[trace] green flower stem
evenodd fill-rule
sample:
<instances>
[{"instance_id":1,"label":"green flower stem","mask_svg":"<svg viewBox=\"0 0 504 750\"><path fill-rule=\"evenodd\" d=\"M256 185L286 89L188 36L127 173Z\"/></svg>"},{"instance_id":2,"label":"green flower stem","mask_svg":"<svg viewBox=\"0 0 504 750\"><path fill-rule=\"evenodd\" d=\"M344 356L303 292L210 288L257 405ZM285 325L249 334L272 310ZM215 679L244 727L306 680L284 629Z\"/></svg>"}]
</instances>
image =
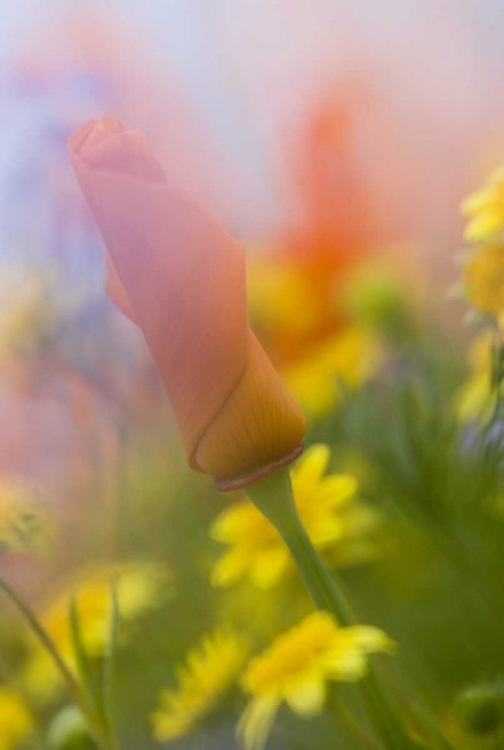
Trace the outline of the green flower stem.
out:
<instances>
[{"instance_id":1,"label":"green flower stem","mask_svg":"<svg viewBox=\"0 0 504 750\"><path fill-rule=\"evenodd\" d=\"M368 736L354 715L349 711L336 693L335 686L332 686L332 689L328 691L327 700L329 706L337 720L341 721L366 750L381 750L373 739Z\"/></svg>"},{"instance_id":2,"label":"green flower stem","mask_svg":"<svg viewBox=\"0 0 504 750\"><path fill-rule=\"evenodd\" d=\"M110 739L111 750L119 750L119 744L116 732L115 719L113 710L114 702L114 678L120 614L117 587L117 581L114 573L111 582L111 604L110 619L106 653L103 664L102 685L105 712L106 714L105 719Z\"/></svg>"},{"instance_id":3,"label":"green flower stem","mask_svg":"<svg viewBox=\"0 0 504 750\"><path fill-rule=\"evenodd\" d=\"M318 609L331 612L342 626L352 626L358 622L339 585L329 572L312 543L300 519L294 502L288 468L282 468L247 487L247 494L258 509L275 527L283 538L293 557L309 593ZM384 691L371 667L367 675L360 683L367 703L370 716L387 750L411 750L418 747L408 736L402 722Z\"/></svg>"},{"instance_id":4,"label":"green flower stem","mask_svg":"<svg viewBox=\"0 0 504 750\"><path fill-rule=\"evenodd\" d=\"M53 662L65 683L73 699L86 718L91 731L102 750L114 750L106 731L88 703L86 696L80 685L64 661L52 639L43 627L32 610L17 594L4 579L0 578L0 589L23 617Z\"/></svg>"}]
</instances>

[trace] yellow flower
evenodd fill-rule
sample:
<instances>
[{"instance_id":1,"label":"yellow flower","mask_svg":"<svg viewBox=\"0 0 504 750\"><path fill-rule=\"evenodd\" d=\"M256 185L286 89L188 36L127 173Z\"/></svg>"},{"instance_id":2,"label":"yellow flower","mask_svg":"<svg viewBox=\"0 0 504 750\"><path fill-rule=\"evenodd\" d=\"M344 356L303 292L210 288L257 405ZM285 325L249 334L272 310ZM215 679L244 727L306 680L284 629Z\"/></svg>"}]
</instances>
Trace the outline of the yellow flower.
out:
<instances>
[{"instance_id":1,"label":"yellow flower","mask_svg":"<svg viewBox=\"0 0 504 750\"><path fill-rule=\"evenodd\" d=\"M504 169L500 168L491 175L486 186L481 190L470 196L461 206L462 215L470 220L464 234L464 238L467 243L492 242L502 238L504 227Z\"/></svg>"},{"instance_id":2,"label":"yellow flower","mask_svg":"<svg viewBox=\"0 0 504 750\"><path fill-rule=\"evenodd\" d=\"M310 351L306 357L283 372L284 379L305 410L314 417L322 418L338 406L344 393L344 389L355 390L377 372L383 360L383 349L378 339L368 331L354 326L347 328Z\"/></svg>"},{"instance_id":3,"label":"yellow flower","mask_svg":"<svg viewBox=\"0 0 504 750\"><path fill-rule=\"evenodd\" d=\"M32 729L32 720L29 712L21 698L15 693L7 688L0 688L0 750L13 750L19 746L22 740L26 739Z\"/></svg>"},{"instance_id":4,"label":"yellow flower","mask_svg":"<svg viewBox=\"0 0 504 750\"><path fill-rule=\"evenodd\" d=\"M28 483L18 478L7 477L9 478L0 478L0 552L19 553L34 552L45 555L50 549L54 538L55 530L46 510L37 500L35 488Z\"/></svg>"},{"instance_id":5,"label":"yellow flower","mask_svg":"<svg viewBox=\"0 0 504 750\"><path fill-rule=\"evenodd\" d=\"M246 750L263 750L279 707L284 701L297 714L306 719L319 715L324 707L326 681L356 682L366 674L368 666L367 655L376 652L393 653L395 645L382 630L369 626L339 627L329 613L317 612L304 619L300 624L278 638L269 649L250 663L243 678L243 688L252 697L240 721L239 728Z\"/></svg>"},{"instance_id":6,"label":"yellow flower","mask_svg":"<svg viewBox=\"0 0 504 750\"><path fill-rule=\"evenodd\" d=\"M330 447L321 443L310 447L294 466L291 471L294 496L301 519L312 541L318 549L324 549L359 536L362 526L354 523L352 518L354 511L362 512L365 507L354 499L358 484L353 476L332 474L324 476L330 457ZM212 583L217 586L229 586L248 576L256 586L266 589L274 585L281 577L291 564L288 551L278 532L250 502L240 502L224 510L212 524L211 537L231 547L215 565L212 575Z\"/></svg>"},{"instance_id":7,"label":"yellow flower","mask_svg":"<svg viewBox=\"0 0 504 750\"><path fill-rule=\"evenodd\" d=\"M243 641L235 635L228 632L218 631L203 639L199 645L188 653L185 665L178 669L178 687L172 690L165 689L160 694L160 706L151 716L155 741L163 742L186 734L215 709L241 671L246 655L246 647Z\"/></svg>"},{"instance_id":8,"label":"yellow flower","mask_svg":"<svg viewBox=\"0 0 504 750\"><path fill-rule=\"evenodd\" d=\"M478 247L468 259L464 265L465 289L471 304L480 312L492 315L499 320L504 319L504 244L489 244Z\"/></svg>"},{"instance_id":9,"label":"yellow flower","mask_svg":"<svg viewBox=\"0 0 504 750\"><path fill-rule=\"evenodd\" d=\"M70 601L75 597L81 633L85 649L91 657L99 658L105 653L110 625L111 603L111 583L114 577L118 600L120 623L129 623L163 603L169 576L165 568L158 564L141 562L137 563L125 563L114 568L106 565L94 565L77 570L63 585L40 614L40 620L70 668L75 669L75 660L69 614ZM45 652L37 643L33 642L30 655L24 671L25 688L39 701L49 700L60 685L59 677Z\"/></svg>"},{"instance_id":10,"label":"yellow flower","mask_svg":"<svg viewBox=\"0 0 504 750\"><path fill-rule=\"evenodd\" d=\"M270 335L288 339L291 344L309 335L311 330L320 324L320 305L316 289L311 288L301 268L291 262L273 259L271 252L260 250L258 254L249 253L247 284L250 313L253 321ZM300 310L304 311L302 315L298 314Z\"/></svg>"},{"instance_id":11,"label":"yellow flower","mask_svg":"<svg viewBox=\"0 0 504 750\"><path fill-rule=\"evenodd\" d=\"M472 345L469 358L471 374L466 382L459 391L457 399L457 409L460 420L464 422L480 419L485 422L493 411L497 396L497 388L493 381L493 362L495 343L495 338L492 331L485 331Z\"/></svg>"},{"instance_id":12,"label":"yellow flower","mask_svg":"<svg viewBox=\"0 0 504 750\"><path fill-rule=\"evenodd\" d=\"M27 273L21 269L15 272L9 272L8 278L3 274L4 279L0 291L0 354L4 359L17 354L30 354L34 352L51 329L56 319L56 313L54 305L51 301L51 278L44 276L39 273Z\"/></svg>"}]
</instances>

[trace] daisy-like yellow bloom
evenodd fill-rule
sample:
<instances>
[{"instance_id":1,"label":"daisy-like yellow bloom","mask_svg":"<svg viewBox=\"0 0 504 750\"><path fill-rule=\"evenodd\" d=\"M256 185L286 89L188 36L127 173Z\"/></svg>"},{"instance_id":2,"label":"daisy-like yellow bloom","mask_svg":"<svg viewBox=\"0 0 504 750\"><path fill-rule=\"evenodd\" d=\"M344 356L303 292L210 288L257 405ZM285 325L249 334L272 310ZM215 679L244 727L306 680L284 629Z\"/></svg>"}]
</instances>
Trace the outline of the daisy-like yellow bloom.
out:
<instances>
[{"instance_id":1,"label":"daisy-like yellow bloom","mask_svg":"<svg viewBox=\"0 0 504 750\"><path fill-rule=\"evenodd\" d=\"M473 307L480 312L494 316L502 324L504 320L504 244L495 244L480 245L469 257L464 265L464 283L466 294Z\"/></svg>"},{"instance_id":2,"label":"daisy-like yellow bloom","mask_svg":"<svg viewBox=\"0 0 504 750\"><path fill-rule=\"evenodd\" d=\"M159 698L159 708L150 716L155 741L163 742L189 733L217 707L240 673L246 657L247 648L244 641L231 632L218 631L205 637L200 644L188 653L186 663L178 669L178 687L170 690L166 689L161 692Z\"/></svg>"},{"instance_id":3,"label":"daisy-like yellow bloom","mask_svg":"<svg viewBox=\"0 0 504 750\"><path fill-rule=\"evenodd\" d=\"M494 242L504 239L504 168L500 167L492 173L485 187L468 197L462 205L461 210L463 216L469 219L464 235L464 239L467 243Z\"/></svg>"},{"instance_id":4,"label":"daisy-like yellow bloom","mask_svg":"<svg viewBox=\"0 0 504 750\"><path fill-rule=\"evenodd\" d=\"M314 545L320 550L360 537L360 526L352 523L354 513L364 512L367 508L355 499L357 481L353 476L331 474L324 476L330 457L330 448L324 444L317 444L310 447L292 468L291 475L294 497L300 517ZM278 532L251 502L245 501L231 506L220 514L211 527L212 538L231 547L215 565L212 575L212 584L225 587L236 583L247 576L257 586L264 589L270 588L279 580L292 563L287 549Z\"/></svg>"},{"instance_id":5,"label":"daisy-like yellow bloom","mask_svg":"<svg viewBox=\"0 0 504 750\"><path fill-rule=\"evenodd\" d=\"M0 477L0 552L17 553L33 552L43 555L50 551L56 530L47 511L39 501L34 487L27 482L18 478L8 477Z\"/></svg>"},{"instance_id":6,"label":"daisy-like yellow bloom","mask_svg":"<svg viewBox=\"0 0 504 750\"><path fill-rule=\"evenodd\" d=\"M307 356L283 372L284 379L307 413L319 418L324 417L338 406L346 390L354 391L378 371L383 361L383 347L378 338L368 331L356 326L352 326L345 329L308 352Z\"/></svg>"},{"instance_id":7,"label":"daisy-like yellow bloom","mask_svg":"<svg viewBox=\"0 0 504 750\"><path fill-rule=\"evenodd\" d=\"M263 750L280 706L284 702L297 714L304 718L309 719L321 713L324 705L326 681L356 682L365 676L368 666L368 655L374 653L394 653L394 644L384 632L377 628L368 626L339 627L331 615L320 611L307 617L298 625L276 639L271 647L261 655L250 662L242 681L243 688L251 699L240 721L239 730L246 750Z\"/></svg>"},{"instance_id":8,"label":"daisy-like yellow bloom","mask_svg":"<svg viewBox=\"0 0 504 750\"><path fill-rule=\"evenodd\" d=\"M57 647L59 652L72 670L76 668L69 611L72 597L76 603L82 639L86 651L91 657L100 658L105 653L110 629L112 579L117 593L121 626L130 623L164 603L169 575L164 567L155 563L139 562L119 565L114 568L106 565L89 566L78 570L66 581L50 600L40 614L39 619ZM50 699L61 685L59 677L46 653L34 640L31 645L31 652L23 674L26 688L33 697L41 702ZM121 630L121 637L126 635Z\"/></svg>"},{"instance_id":9,"label":"daisy-like yellow bloom","mask_svg":"<svg viewBox=\"0 0 504 750\"><path fill-rule=\"evenodd\" d=\"M0 688L0 750L14 750L20 746L22 741L27 739L33 728L31 717L29 712L22 699L13 691L7 688Z\"/></svg>"},{"instance_id":10,"label":"daisy-like yellow bloom","mask_svg":"<svg viewBox=\"0 0 504 750\"><path fill-rule=\"evenodd\" d=\"M494 378L495 358L495 337L493 331L485 331L473 344L470 352L469 361L471 373L469 377L458 393L457 402L457 409L460 420L465 422L477 419L485 422L493 412L499 392L499 386Z\"/></svg>"}]
</instances>

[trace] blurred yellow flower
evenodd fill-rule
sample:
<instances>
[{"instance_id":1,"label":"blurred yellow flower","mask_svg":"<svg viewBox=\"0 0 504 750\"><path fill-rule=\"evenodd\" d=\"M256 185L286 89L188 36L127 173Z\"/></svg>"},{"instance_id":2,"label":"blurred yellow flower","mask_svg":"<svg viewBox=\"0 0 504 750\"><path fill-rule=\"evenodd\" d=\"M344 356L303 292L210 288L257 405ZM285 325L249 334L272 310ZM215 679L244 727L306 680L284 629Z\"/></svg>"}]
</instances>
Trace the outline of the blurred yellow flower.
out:
<instances>
[{"instance_id":1,"label":"blurred yellow flower","mask_svg":"<svg viewBox=\"0 0 504 750\"><path fill-rule=\"evenodd\" d=\"M319 549L327 548L359 537L362 526L353 523L353 511L365 514L367 508L355 500L357 481L353 476L331 474L324 476L330 457L330 448L322 443L310 447L291 469L293 492L300 517L314 545ZM267 589L274 585L282 576L291 564L289 553L279 534L253 504L247 501L238 503L224 510L213 523L210 534L215 540L231 546L215 565L212 574L212 584L218 586L229 586L248 576L257 587Z\"/></svg>"},{"instance_id":2,"label":"blurred yellow flower","mask_svg":"<svg viewBox=\"0 0 504 750\"><path fill-rule=\"evenodd\" d=\"M19 271L15 273L11 272L8 278L4 279L0 292L0 358L6 358L15 354L30 353L37 347L52 325L55 318L55 311L50 291L50 279L44 277L39 273Z\"/></svg>"},{"instance_id":3,"label":"blurred yellow flower","mask_svg":"<svg viewBox=\"0 0 504 750\"><path fill-rule=\"evenodd\" d=\"M467 243L494 242L502 238L504 229L504 168L500 168L491 174L485 187L468 197L462 205L461 210L463 216L469 219L464 235L464 239Z\"/></svg>"},{"instance_id":4,"label":"blurred yellow flower","mask_svg":"<svg viewBox=\"0 0 504 750\"><path fill-rule=\"evenodd\" d=\"M19 553L25 553L32 552L44 555L50 551L55 535L55 528L46 509L38 501L35 488L27 482L18 478L6 477L0 478L0 552Z\"/></svg>"},{"instance_id":5,"label":"blurred yellow flower","mask_svg":"<svg viewBox=\"0 0 504 750\"><path fill-rule=\"evenodd\" d=\"M247 283L250 314L254 323L270 334L277 336L291 344L308 335L313 328L320 324L321 313L319 307L319 301L315 289L311 288L303 274L303 269L291 262L281 259L273 259L271 249L267 251L261 250L257 253L249 253ZM303 314L298 314L301 309Z\"/></svg>"},{"instance_id":6,"label":"blurred yellow flower","mask_svg":"<svg viewBox=\"0 0 504 750\"><path fill-rule=\"evenodd\" d=\"M218 631L205 637L199 645L188 653L185 665L178 668L178 687L172 690L165 689L159 694L160 706L151 716L155 741L163 742L186 734L216 708L240 673L247 653L247 648L243 640L230 632Z\"/></svg>"},{"instance_id":7,"label":"blurred yellow flower","mask_svg":"<svg viewBox=\"0 0 504 750\"><path fill-rule=\"evenodd\" d=\"M63 585L39 615L39 619L57 647L61 655L72 669L76 669L69 612L70 602L75 599L84 647L91 657L100 658L105 652L110 628L112 579L114 580L118 598L120 623L129 623L162 604L166 597L169 575L165 567L155 563L140 562L122 564L115 567L104 565L89 566L77 570ZM34 641L24 671L24 680L26 688L33 697L42 702L50 698L60 685L60 679L45 651Z\"/></svg>"},{"instance_id":8,"label":"blurred yellow flower","mask_svg":"<svg viewBox=\"0 0 504 750\"><path fill-rule=\"evenodd\" d=\"M471 304L480 312L492 315L500 321L504 323L504 244L489 244L478 247L470 256L464 264L465 291Z\"/></svg>"},{"instance_id":9,"label":"blurred yellow flower","mask_svg":"<svg viewBox=\"0 0 504 750\"><path fill-rule=\"evenodd\" d=\"M239 731L246 750L263 750L279 707L284 701L295 713L307 719L322 713L325 697L325 681L356 682L366 674L368 664L367 655L373 653L394 653L394 644L382 630L369 626L339 627L329 613L317 612L307 617L298 625L276 639L271 647L261 655L250 662L242 681L243 689L252 697L239 723Z\"/></svg>"},{"instance_id":10,"label":"blurred yellow flower","mask_svg":"<svg viewBox=\"0 0 504 750\"><path fill-rule=\"evenodd\" d=\"M469 359L471 374L459 391L457 398L457 410L460 420L464 422L480 419L485 422L493 412L498 394L498 388L493 376L495 349L495 337L493 331L486 331L478 337L471 347Z\"/></svg>"},{"instance_id":11,"label":"blurred yellow flower","mask_svg":"<svg viewBox=\"0 0 504 750\"><path fill-rule=\"evenodd\" d=\"M14 692L6 688L0 688L0 750L14 750L20 746L21 742L27 738L33 728L31 717L29 711L20 697Z\"/></svg>"},{"instance_id":12,"label":"blurred yellow flower","mask_svg":"<svg viewBox=\"0 0 504 750\"><path fill-rule=\"evenodd\" d=\"M378 371L383 361L383 347L378 338L365 329L354 326L345 329L331 338L311 349L304 358L282 372L285 381L306 411L314 417L323 417L338 406L344 394L344 389L355 390Z\"/></svg>"}]
</instances>

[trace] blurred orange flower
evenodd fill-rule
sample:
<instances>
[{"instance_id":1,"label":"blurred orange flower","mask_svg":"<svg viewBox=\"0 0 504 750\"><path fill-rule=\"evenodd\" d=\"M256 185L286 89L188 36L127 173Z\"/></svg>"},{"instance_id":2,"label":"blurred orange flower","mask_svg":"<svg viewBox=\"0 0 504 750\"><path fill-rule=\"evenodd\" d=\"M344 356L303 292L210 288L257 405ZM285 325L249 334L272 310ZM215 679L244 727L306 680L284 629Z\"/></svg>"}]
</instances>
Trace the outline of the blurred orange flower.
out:
<instances>
[{"instance_id":1,"label":"blurred orange flower","mask_svg":"<svg viewBox=\"0 0 504 750\"><path fill-rule=\"evenodd\" d=\"M377 372L383 360L382 345L377 334L351 314L348 303L349 291L354 288L363 269L377 266L377 252L384 240L375 220L374 206L366 181L359 168L356 149L353 140L357 105L361 92L353 89L337 100L323 100L313 114L291 159L294 163L296 183L305 217L303 224L290 227L270 254L264 253L252 260L250 290L253 314L261 329L265 344L280 372L306 411L316 418L321 418L339 404L340 382L357 387Z\"/></svg>"},{"instance_id":2,"label":"blurred orange flower","mask_svg":"<svg viewBox=\"0 0 504 750\"><path fill-rule=\"evenodd\" d=\"M353 142L357 104L355 100L360 96L360 91L351 91L339 101L333 99L323 100L313 114L304 133L304 147L297 150L294 159L299 193L307 216L304 229L296 228L287 234L280 250L280 259L296 265L312 298L316 303L316 310L312 312L312 324L300 343L312 343L334 333L345 321L343 307L338 298L356 267L368 261L381 241L374 216L374 209L366 181L359 168L355 146Z\"/></svg>"},{"instance_id":3,"label":"blurred orange flower","mask_svg":"<svg viewBox=\"0 0 504 750\"><path fill-rule=\"evenodd\" d=\"M298 454L305 429L305 419L248 325L246 304L245 251L218 223L168 182L145 136L139 131L127 131L113 116L90 122L68 141L74 169L108 249L108 290L117 306L140 326L160 371L178 423L189 463L193 469L215 475L220 488L245 484Z\"/></svg>"}]
</instances>

